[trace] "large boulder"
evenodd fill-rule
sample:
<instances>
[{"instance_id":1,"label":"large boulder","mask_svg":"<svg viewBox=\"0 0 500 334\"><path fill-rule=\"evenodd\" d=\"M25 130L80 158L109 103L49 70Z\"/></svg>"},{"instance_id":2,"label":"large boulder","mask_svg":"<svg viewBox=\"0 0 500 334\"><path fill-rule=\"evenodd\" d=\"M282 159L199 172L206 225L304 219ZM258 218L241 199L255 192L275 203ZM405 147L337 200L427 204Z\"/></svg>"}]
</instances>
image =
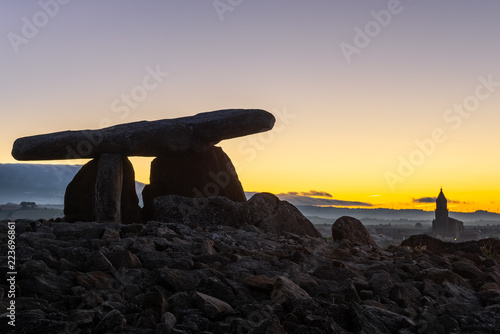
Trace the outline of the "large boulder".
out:
<instances>
[{"instance_id":1,"label":"large boulder","mask_svg":"<svg viewBox=\"0 0 500 334\"><path fill-rule=\"evenodd\" d=\"M198 153L186 155L161 156L153 160L151 164L150 184L145 186L143 191L144 211L146 217L151 218L154 216L152 211L154 198L168 195L176 195L195 198L219 196L223 196L235 202L245 202L246 198L241 184L239 180L234 167L230 159L220 147L212 147L205 151Z\"/></svg>"},{"instance_id":2,"label":"large boulder","mask_svg":"<svg viewBox=\"0 0 500 334\"><path fill-rule=\"evenodd\" d=\"M153 218L157 221L181 223L190 226L199 226L203 227L223 225L238 227L242 225L241 208L244 203L234 202L225 197L219 196L207 198L194 198L175 195L168 195L155 198L153 205Z\"/></svg>"},{"instance_id":3,"label":"large boulder","mask_svg":"<svg viewBox=\"0 0 500 334\"><path fill-rule=\"evenodd\" d=\"M343 216L336 220L332 227L332 237L334 241L346 240L354 244L357 243L363 245L367 245L377 247L376 243L374 241L367 230L362 223L358 219L351 217L347 216Z\"/></svg>"},{"instance_id":4,"label":"large boulder","mask_svg":"<svg viewBox=\"0 0 500 334\"><path fill-rule=\"evenodd\" d=\"M451 243L445 242L441 240L424 234L416 235L411 236L407 239L403 240L401 244L402 247L407 247L412 249L417 248L422 250L426 250L437 254L441 254L443 250L451 246Z\"/></svg>"},{"instance_id":5,"label":"large boulder","mask_svg":"<svg viewBox=\"0 0 500 334\"><path fill-rule=\"evenodd\" d=\"M173 221L193 226L197 225L202 227L224 225L238 227L246 224L255 226L267 232L279 234L293 233L301 236L322 237L314 226L297 208L285 201L281 201L274 195L267 193L257 193L247 203L235 202L221 196L202 198L192 198L173 195L158 197L153 201L154 220L163 221Z\"/></svg>"},{"instance_id":6,"label":"large boulder","mask_svg":"<svg viewBox=\"0 0 500 334\"><path fill-rule=\"evenodd\" d=\"M482 256L494 258L500 256L500 240L494 238L490 238L478 240L474 240L462 242L446 242L424 234L419 235L414 235L405 240L401 244L401 246L416 249L423 249L436 254L456 254L460 252L468 254L474 254Z\"/></svg>"},{"instance_id":7,"label":"large boulder","mask_svg":"<svg viewBox=\"0 0 500 334\"><path fill-rule=\"evenodd\" d=\"M310 221L293 205L286 201L282 201L274 195L269 193L258 193L253 196L246 204L244 208L244 216L248 224L256 226L264 230L280 234L286 232L293 233L299 235L306 235L314 237L321 237L321 235Z\"/></svg>"},{"instance_id":8,"label":"large boulder","mask_svg":"<svg viewBox=\"0 0 500 334\"><path fill-rule=\"evenodd\" d=\"M232 109L201 113L193 116L173 119L165 119L151 122L145 121L123 124L97 130L66 131L20 138L14 142L12 156L18 160L49 160L95 158L104 153L132 156L157 156L174 153L191 153L204 151L222 140L270 130L274 126L275 120L274 116L266 111L257 109Z\"/></svg>"}]
</instances>

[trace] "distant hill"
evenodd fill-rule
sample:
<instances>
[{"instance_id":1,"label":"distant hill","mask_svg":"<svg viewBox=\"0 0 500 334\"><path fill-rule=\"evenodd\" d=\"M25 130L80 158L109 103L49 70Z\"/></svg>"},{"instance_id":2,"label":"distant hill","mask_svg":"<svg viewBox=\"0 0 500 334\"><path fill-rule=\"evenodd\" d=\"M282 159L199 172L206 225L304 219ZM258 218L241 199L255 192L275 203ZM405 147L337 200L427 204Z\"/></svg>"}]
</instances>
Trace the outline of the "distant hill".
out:
<instances>
[{"instance_id":1,"label":"distant hill","mask_svg":"<svg viewBox=\"0 0 500 334\"><path fill-rule=\"evenodd\" d=\"M81 167L80 165L54 165L32 164L0 164L0 204L8 203L35 202L39 204L52 204L63 205L65 189ZM385 221L392 220L426 221L431 222L434 217L434 212L413 209L405 210L396 210L379 208L373 209L326 207L311 205L300 205L304 203L311 203L315 198L305 196L285 197L278 195L282 200L287 200L296 206L306 217L314 217L319 222L333 221L342 216L350 216L362 220L371 219ZM473 213L464 213L450 212L450 216L466 223L483 221L487 222L500 223L500 214L483 211L477 211ZM136 190L139 195L140 204L142 207L142 198L141 194L144 184L136 181ZM346 202L343 204L354 204L359 202ZM254 193L248 192L247 197L251 197ZM318 203L320 205L324 205L323 201Z\"/></svg>"},{"instance_id":2,"label":"distant hill","mask_svg":"<svg viewBox=\"0 0 500 334\"><path fill-rule=\"evenodd\" d=\"M31 164L0 164L0 203L19 203L23 201L31 201L43 204L63 204L65 189L81 167L78 165L53 165Z\"/></svg>"},{"instance_id":3,"label":"distant hill","mask_svg":"<svg viewBox=\"0 0 500 334\"><path fill-rule=\"evenodd\" d=\"M331 223L341 216L350 216L361 220L365 219L392 220L426 221L431 222L435 214L433 211L426 211L413 209L397 210L380 208L372 209L348 208L326 207L321 207L309 205L298 205L297 207L306 217L317 217L325 219L332 219ZM498 224L500 223L500 214L484 211L477 211L472 213L450 212L449 216L467 223L483 221Z\"/></svg>"},{"instance_id":4,"label":"distant hill","mask_svg":"<svg viewBox=\"0 0 500 334\"><path fill-rule=\"evenodd\" d=\"M38 204L63 204L64 200L64 194L67 186L82 166L80 165L56 165L34 164L0 164L0 204L5 203L19 203L24 201L35 202ZM145 185L136 181L136 190L140 193Z\"/></svg>"}]
</instances>

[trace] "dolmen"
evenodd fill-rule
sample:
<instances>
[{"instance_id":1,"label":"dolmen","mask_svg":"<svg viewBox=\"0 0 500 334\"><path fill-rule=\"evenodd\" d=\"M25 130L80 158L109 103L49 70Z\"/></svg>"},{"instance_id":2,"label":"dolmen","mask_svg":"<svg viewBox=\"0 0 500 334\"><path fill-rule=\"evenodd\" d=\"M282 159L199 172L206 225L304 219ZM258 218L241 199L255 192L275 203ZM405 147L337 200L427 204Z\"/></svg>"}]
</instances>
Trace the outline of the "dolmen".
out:
<instances>
[{"instance_id":1,"label":"dolmen","mask_svg":"<svg viewBox=\"0 0 500 334\"><path fill-rule=\"evenodd\" d=\"M20 138L14 142L12 156L18 160L39 160L92 159L82 167L67 187L64 200L64 212L66 221L89 221L131 223L149 220L153 217L153 201L157 196L176 195L191 197L224 196L236 202L245 202L246 198L232 162L222 149L214 145L223 140L271 130L275 122L274 116L266 111L258 109L231 109L201 113L193 116L153 121L142 121L117 125L97 130L66 131ZM145 207L141 210L135 188L135 174L129 156L155 157L151 164L150 184L146 185L142 193Z\"/></svg>"}]
</instances>

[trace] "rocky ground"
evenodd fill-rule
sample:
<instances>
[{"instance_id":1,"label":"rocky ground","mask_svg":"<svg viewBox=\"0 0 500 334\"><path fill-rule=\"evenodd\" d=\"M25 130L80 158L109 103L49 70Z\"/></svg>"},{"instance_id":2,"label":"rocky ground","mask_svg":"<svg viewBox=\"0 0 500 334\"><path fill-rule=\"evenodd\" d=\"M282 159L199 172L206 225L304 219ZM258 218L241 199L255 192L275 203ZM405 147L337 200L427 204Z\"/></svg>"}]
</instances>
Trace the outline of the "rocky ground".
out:
<instances>
[{"instance_id":1,"label":"rocky ground","mask_svg":"<svg viewBox=\"0 0 500 334\"><path fill-rule=\"evenodd\" d=\"M500 333L500 242L494 239L458 245L444 243L425 236L414 236L401 246L383 250L376 246L359 222L352 218L342 218L334 224L332 233L336 240L275 230L269 223L220 224L220 220L207 218L205 222L186 222L172 218L167 221L150 221L145 224L129 224L84 222L70 223L59 221L16 221L16 264L17 268L16 328L7 325L8 287L5 278L0 283L0 332L28 333L270 333ZM7 255L7 220L0 223L1 255ZM0 256L0 277L7 273L7 256ZM293 209L287 214L301 216Z\"/></svg>"}]
</instances>

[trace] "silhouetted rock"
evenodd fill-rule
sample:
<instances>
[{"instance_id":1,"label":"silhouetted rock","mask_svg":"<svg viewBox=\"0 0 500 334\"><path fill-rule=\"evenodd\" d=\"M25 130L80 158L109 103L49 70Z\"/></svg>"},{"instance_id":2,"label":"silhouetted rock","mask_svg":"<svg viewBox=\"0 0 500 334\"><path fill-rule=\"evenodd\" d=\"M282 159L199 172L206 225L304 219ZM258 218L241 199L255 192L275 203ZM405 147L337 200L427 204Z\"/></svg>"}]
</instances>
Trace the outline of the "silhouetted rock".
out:
<instances>
[{"instance_id":1,"label":"silhouetted rock","mask_svg":"<svg viewBox=\"0 0 500 334\"><path fill-rule=\"evenodd\" d=\"M109 166L98 173L100 159L94 159L85 164L68 186L66 190L64 208L65 220L72 222L77 221L114 221L126 223L138 222L142 221L141 210L138 204L139 203L135 189L135 174L131 163L128 158L122 156L113 165L119 164L116 170ZM111 181L107 180L112 174L115 175L116 180ZM112 170L119 174L110 173ZM121 185L118 183L121 179ZM110 186L114 183L114 187Z\"/></svg>"},{"instance_id":2,"label":"silhouetted rock","mask_svg":"<svg viewBox=\"0 0 500 334\"><path fill-rule=\"evenodd\" d=\"M426 268L419 273L420 278L427 279L432 281L436 283L450 282L456 284L463 284L464 280L457 274L450 270L437 268Z\"/></svg>"},{"instance_id":3,"label":"silhouetted rock","mask_svg":"<svg viewBox=\"0 0 500 334\"><path fill-rule=\"evenodd\" d=\"M292 281L284 277L278 277L275 282L273 288L271 292L271 301L292 307L295 302L300 300L307 299L311 299L308 293L301 288Z\"/></svg>"},{"instance_id":4,"label":"silhouetted rock","mask_svg":"<svg viewBox=\"0 0 500 334\"><path fill-rule=\"evenodd\" d=\"M235 298L235 294L232 287L224 280L224 281L219 278L215 277L207 277L209 278L204 278L200 280L200 282L196 285L195 290L205 294L219 299L228 303L234 302Z\"/></svg>"},{"instance_id":5,"label":"silhouetted rock","mask_svg":"<svg viewBox=\"0 0 500 334\"><path fill-rule=\"evenodd\" d=\"M404 316L391 311L368 305L359 305L353 304L352 309L353 323L354 331L358 333L371 333L375 334L382 333L396 333L402 329L408 329L411 334L416 326L412 320Z\"/></svg>"},{"instance_id":6,"label":"silhouetted rock","mask_svg":"<svg viewBox=\"0 0 500 334\"><path fill-rule=\"evenodd\" d=\"M265 290L270 292L273 288L276 281L276 279L267 277L268 276L262 275L258 275L254 276L251 276L246 279L245 279L244 283L247 287Z\"/></svg>"},{"instance_id":7,"label":"silhouetted rock","mask_svg":"<svg viewBox=\"0 0 500 334\"><path fill-rule=\"evenodd\" d=\"M95 201L95 182L97 175L98 160L94 159L84 165L78 172L73 179L68 185L66 189L64 203L64 208L65 220L70 221L94 221L95 219L94 209Z\"/></svg>"},{"instance_id":8,"label":"silhouetted rock","mask_svg":"<svg viewBox=\"0 0 500 334\"><path fill-rule=\"evenodd\" d=\"M155 198L154 203L154 219L160 221L172 221L182 223L189 226L193 223L197 223L199 227L215 226L219 225L238 226L242 225L240 211L244 203L234 202L225 197L220 196L205 198L193 198L174 195L169 195Z\"/></svg>"},{"instance_id":9,"label":"silhouetted rock","mask_svg":"<svg viewBox=\"0 0 500 334\"><path fill-rule=\"evenodd\" d=\"M145 216L149 218L153 218L153 202L154 198L167 195L176 195L195 198L219 196L223 196L237 202L245 202L246 198L242 187L232 163L229 158L220 147L211 147L205 151L198 153L186 155L161 156L153 160L151 164L150 184L145 186L143 193L144 208Z\"/></svg>"},{"instance_id":10,"label":"silhouetted rock","mask_svg":"<svg viewBox=\"0 0 500 334\"><path fill-rule=\"evenodd\" d=\"M376 247L378 246L376 244L362 223L358 220L354 218L346 216L344 216L337 219L332 226L332 236L333 240L345 240L354 244L366 245Z\"/></svg>"},{"instance_id":11,"label":"silhouetted rock","mask_svg":"<svg viewBox=\"0 0 500 334\"><path fill-rule=\"evenodd\" d=\"M219 299L205 294L200 292L196 291L192 293L191 298L195 306L200 310L207 316L211 316L218 313L232 311L232 307L227 303Z\"/></svg>"},{"instance_id":12,"label":"silhouetted rock","mask_svg":"<svg viewBox=\"0 0 500 334\"><path fill-rule=\"evenodd\" d=\"M401 244L401 246L416 249L429 251L438 255L443 254L458 254L456 253L493 257L500 257L500 240L495 238L491 238L462 242L447 242L422 234L420 235L414 235L405 240Z\"/></svg>"},{"instance_id":13,"label":"silhouetted rock","mask_svg":"<svg viewBox=\"0 0 500 334\"><path fill-rule=\"evenodd\" d=\"M438 254L442 252L445 249L451 246L451 243L448 243L436 238L424 234L415 235L411 236L402 242L401 246L405 247L423 249Z\"/></svg>"},{"instance_id":14,"label":"silhouetted rock","mask_svg":"<svg viewBox=\"0 0 500 334\"><path fill-rule=\"evenodd\" d=\"M381 272L373 274L369 282L370 282L371 288L375 295L378 295L383 297L388 296L390 292L393 288L394 287L394 283L391 278L390 274L384 271L385 272Z\"/></svg>"},{"instance_id":15,"label":"silhouetted rock","mask_svg":"<svg viewBox=\"0 0 500 334\"><path fill-rule=\"evenodd\" d=\"M113 249L107 256L107 257L112 264L114 268L118 269L123 268L140 268L142 265L140 261L135 254L131 253L130 251L118 246Z\"/></svg>"},{"instance_id":16,"label":"silhouetted rock","mask_svg":"<svg viewBox=\"0 0 500 334\"><path fill-rule=\"evenodd\" d=\"M115 279L111 275L98 271L91 271L93 272L86 273L76 272L74 276L75 282L77 285L82 286L88 289L107 289L113 286Z\"/></svg>"},{"instance_id":17,"label":"silhouetted rock","mask_svg":"<svg viewBox=\"0 0 500 334\"><path fill-rule=\"evenodd\" d=\"M484 276L484 273L472 263L457 261L453 263L452 268L453 271L461 276L461 277L469 279L478 279Z\"/></svg>"},{"instance_id":18,"label":"silhouetted rock","mask_svg":"<svg viewBox=\"0 0 500 334\"><path fill-rule=\"evenodd\" d=\"M123 164L121 156L117 154L102 154L99 159L95 184L95 198L97 199L94 206L95 216L96 221L103 222L115 221L116 222L121 222L121 198L123 183Z\"/></svg>"},{"instance_id":19,"label":"silhouetted rock","mask_svg":"<svg viewBox=\"0 0 500 334\"><path fill-rule=\"evenodd\" d=\"M88 271L101 271L105 273L110 273L114 271L115 269L112 264L107 257L103 255L103 253L99 251L94 251L88 258L85 264L84 268Z\"/></svg>"},{"instance_id":20,"label":"silhouetted rock","mask_svg":"<svg viewBox=\"0 0 500 334\"><path fill-rule=\"evenodd\" d=\"M250 331L251 334L288 334L285 330L281 325L278 317L274 316L271 317L263 321L257 326Z\"/></svg>"},{"instance_id":21,"label":"silhouetted rock","mask_svg":"<svg viewBox=\"0 0 500 334\"><path fill-rule=\"evenodd\" d=\"M233 165L222 149L213 146L222 140L270 130L274 126L275 120L274 116L266 111L257 109L229 109L198 114L194 116L148 122L144 121L118 125L98 130L66 131L17 139L13 146L12 155L19 160L41 160L95 158L83 168L68 186L65 196L65 213L67 221L88 221L95 220L101 222L111 221L127 223L142 221L142 215L137 209L138 201L135 194L135 184L129 182L135 176L127 156L152 156L159 157L152 162L151 175L151 184L145 187L143 193L145 218L149 221L153 216L153 202L156 197L172 194L190 197L201 197L224 196L234 201L245 202L246 198ZM133 189L134 195L129 194Z\"/></svg>"},{"instance_id":22,"label":"silhouetted rock","mask_svg":"<svg viewBox=\"0 0 500 334\"><path fill-rule=\"evenodd\" d=\"M293 233L302 236L307 235L313 237L321 237L321 235L314 226L296 207L285 201L280 201L279 198L269 193L257 193L249 200L244 207L244 216L247 223L258 227L266 231L282 234L286 232Z\"/></svg>"},{"instance_id":23,"label":"silhouetted rock","mask_svg":"<svg viewBox=\"0 0 500 334\"><path fill-rule=\"evenodd\" d=\"M97 334L102 333L107 333L118 330L125 325L126 321L125 317L117 310L115 309L106 314L102 320L97 324L93 332Z\"/></svg>"},{"instance_id":24,"label":"silhouetted rock","mask_svg":"<svg viewBox=\"0 0 500 334\"><path fill-rule=\"evenodd\" d=\"M12 152L13 157L19 160L48 160L96 158L105 153L129 156L160 156L170 153L190 153L204 151L222 140L270 130L274 125L275 119L273 115L263 110L253 109L231 109L200 113L194 116L154 121L143 121L118 125L98 130L66 131L20 138L15 141Z\"/></svg>"},{"instance_id":25,"label":"silhouetted rock","mask_svg":"<svg viewBox=\"0 0 500 334\"><path fill-rule=\"evenodd\" d=\"M274 195L267 193L256 193L247 203L235 202L220 196L205 198L190 198L173 195L156 198L154 202L154 219L161 221L176 221L188 225L195 223L202 227L221 225L239 227L245 224L253 225L265 231L280 234L293 233L301 236L322 237L314 226L297 208L285 201L281 201Z\"/></svg>"}]
</instances>

